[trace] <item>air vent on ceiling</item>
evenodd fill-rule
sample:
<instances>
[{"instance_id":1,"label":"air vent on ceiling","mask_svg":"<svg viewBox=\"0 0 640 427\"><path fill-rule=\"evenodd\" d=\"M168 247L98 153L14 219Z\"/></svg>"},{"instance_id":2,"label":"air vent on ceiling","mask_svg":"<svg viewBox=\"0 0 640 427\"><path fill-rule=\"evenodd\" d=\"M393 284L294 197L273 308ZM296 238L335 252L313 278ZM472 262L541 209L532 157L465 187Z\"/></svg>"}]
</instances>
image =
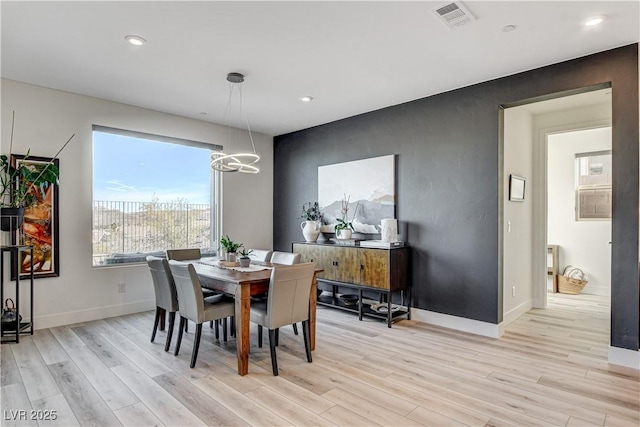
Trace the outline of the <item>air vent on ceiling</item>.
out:
<instances>
[{"instance_id":1,"label":"air vent on ceiling","mask_svg":"<svg viewBox=\"0 0 640 427\"><path fill-rule=\"evenodd\" d=\"M446 25L450 28L455 28L463 26L476 19L472 15L461 2L450 2L439 7L433 10L434 14Z\"/></svg>"}]
</instances>

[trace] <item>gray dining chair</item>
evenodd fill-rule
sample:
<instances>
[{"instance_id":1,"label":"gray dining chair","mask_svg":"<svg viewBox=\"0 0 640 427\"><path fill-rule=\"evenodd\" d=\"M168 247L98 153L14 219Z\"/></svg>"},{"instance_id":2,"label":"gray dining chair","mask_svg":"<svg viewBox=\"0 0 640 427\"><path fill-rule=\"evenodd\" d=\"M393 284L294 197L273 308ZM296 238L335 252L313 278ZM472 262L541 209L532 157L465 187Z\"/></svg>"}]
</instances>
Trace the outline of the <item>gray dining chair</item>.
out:
<instances>
[{"instance_id":1,"label":"gray dining chair","mask_svg":"<svg viewBox=\"0 0 640 427\"><path fill-rule=\"evenodd\" d=\"M193 368L196 362L202 331L202 323L210 321L223 319L235 315L235 303L231 300L223 298L218 298L214 300L210 298L204 298L201 291L201 284L193 265L178 261L170 260L169 265L174 278L180 306L180 323L178 336L174 355L178 356L183 333L183 326L187 320L193 321L196 325L196 330L195 334L190 367Z\"/></svg>"},{"instance_id":2,"label":"gray dining chair","mask_svg":"<svg viewBox=\"0 0 640 427\"><path fill-rule=\"evenodd\" d=\"M302 254L296 253L283 252L277 251L273 251L270 261L271 263L287 265L292 265L300 263L301 255ZM292 326L295 335L298 335L298 330L297 325L295 322Z\"/></svg>"},{"instance_id":3,"label":"gray dining chair","mask_svg":"<svg viewBox=\"0 0 640 427\"><path fill-rule=\"evenodd\" d=\"M307 360L310 364L312 360L310 342L309 317L309 309L310 291L316 264L311 262L287 266L274 266L271 272L267 301L251 302L251 321L258 324L259 341L257 345L262 346L262 327L266 327L269 332L269 341L273 375L278 376L276 349L278 328L302 321L303 334Z\"/></svg>"},{"instance_id":4,"label":"gray dining chair","mask_svg":"<svg viewBox=\"0 0 640 427\"><path fill-rule=\"evenodd\" d=\"M147 256L146 260L150 270L153 282L156 302L156 312L151 339L151 342L154 342L160 318L163 313L169 313L168 324L168 331L164 350L168 351L171 343L176 313L179 309L177 293L173 277L167 260L162 258L151 256Z\"/></svg>"},{"instance_id":5,"label":"gray dining chair","mask_svg":"<svg viewBox=\"0 0 640 427\"><path fill-rule=\"evenodd\" d=\"M199 248L187 248L185 249L167 249L166 251L167 259L181 261L196 260L201 258L201 252Z\"/></svg>"},{"instance_id":6,"label":"gray dining chair","mask_svg":"<svg viewBox=\"0 0 640 427\"><path fill-rule=\"evenodd\" d=\"M273 251L269 250L255 249L250 249L251 253L249 254L249 258L253 261L266 262L270 262L272 255Z\"/></svg>"},{"instance_id":7,"label":"gray dining chair","mask_svg":"<svg viewBox=\"0 0 640 427\"><path fill-rule=\"evenodd\" d=\"M299 253L291 253L287 252L273 251L270 261L273 264L281 264L288 265L299 264L301 256Z\"/></svg>"},{"instance_id":8,"label":"gray dining chair","mask_svg":"<svg viewBox=\"0 0 640 427\"><path fill-rule=\"evenodd\" d=\"M168 260L184 261L197 260L201 258L201 250L198 248L186 248L184 249L166 249L166 255ZM202 288L202 292L205 297L215 297L221 295L221 293L216 291L205 288ZM222 322L223 326L223 333L224 339L226 342L227 332L227 321L225 317ZM219 320L215 322L215 334L217 340L219 337L219 328L220 322ZM234 320L232 317L231 322L231 334L234 335ZM187 325L185 322L185 331L189 330ZM214 326L212 321L209 327L213 328Z\"/></svg>"}]
</instances>

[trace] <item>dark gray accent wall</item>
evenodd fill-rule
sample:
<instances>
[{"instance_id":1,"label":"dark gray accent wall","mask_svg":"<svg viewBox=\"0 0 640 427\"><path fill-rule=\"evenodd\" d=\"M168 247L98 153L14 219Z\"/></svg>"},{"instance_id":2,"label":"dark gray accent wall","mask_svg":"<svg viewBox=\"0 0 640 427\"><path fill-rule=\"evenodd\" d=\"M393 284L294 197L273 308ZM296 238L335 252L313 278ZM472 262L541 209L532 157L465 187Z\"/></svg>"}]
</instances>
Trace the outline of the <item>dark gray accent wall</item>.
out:
<instances>
[{"instance_id":1,"label":"dark gray accent wall","mask_svg":"<svg viewBox=\"0 0 640 427\"><path fill-rule=\"evenodd\" d=\"M612 235L612 346L638 350L639 330L638 214L639 143L638 134L638 44L627 46L383 109L312 128L276 137L274 143L274 249L290 251L292 242L301 240L298 215L302 204L317 199L317 166L390 154L396 154L397 218L408 225L408 242L412 248L412 277L414 307L496 324L502 320L502 292L499 273L501 247L499 201L500 193L500 110L504 106L603 84L612 85L614 187Z\"/></svg>"}]
</instances>

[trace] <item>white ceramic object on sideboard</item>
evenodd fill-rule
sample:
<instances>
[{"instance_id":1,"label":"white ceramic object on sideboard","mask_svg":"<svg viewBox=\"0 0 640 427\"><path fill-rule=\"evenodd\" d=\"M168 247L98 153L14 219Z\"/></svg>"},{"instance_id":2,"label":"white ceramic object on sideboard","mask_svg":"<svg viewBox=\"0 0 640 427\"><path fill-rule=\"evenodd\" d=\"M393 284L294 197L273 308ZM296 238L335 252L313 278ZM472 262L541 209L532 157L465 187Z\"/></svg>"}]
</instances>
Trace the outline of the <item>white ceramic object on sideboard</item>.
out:
<instances>
[{"instance_id":1,"label":"white ceramic object on sideboard","mask_svg":"<svg viewBox=\"0 0 640 427\"><path fill-rule=\"evenodd\" d=\"M307 220L301 223L301 228L304 237L307 242L314 242L317 240L320 233L320 225L318 221Z\"/></svg>"},{"instance_id":2,"label":"white ceramic object on sideboard","mask_svg":"<svg viewBox=\"0 0 640 427\"><path fill-rule=\"evenodd\" d=\"M397 241L398 237L397 224L397 219L391 219L387 218L381 220L381 240L384 242L393 242Z\"/></svg>"},{"instance_id":3,"label":"white ceramic object on sideboard","mask_svg":"<svg viewBox=\"0 0 640 427\"><path fill-rule=\"evenodd\" d=\"M336 237L339 239L350 239L352 235L352 230L348 229L341 229L336 233Z\"/></svg>"}]
</instances>

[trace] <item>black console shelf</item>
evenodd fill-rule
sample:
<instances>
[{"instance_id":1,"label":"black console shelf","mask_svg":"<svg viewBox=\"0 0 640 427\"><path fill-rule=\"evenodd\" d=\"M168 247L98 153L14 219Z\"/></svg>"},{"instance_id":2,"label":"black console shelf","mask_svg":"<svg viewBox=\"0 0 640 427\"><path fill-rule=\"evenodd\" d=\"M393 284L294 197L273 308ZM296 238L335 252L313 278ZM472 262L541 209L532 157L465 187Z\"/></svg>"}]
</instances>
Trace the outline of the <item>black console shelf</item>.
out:
<instances>
[{"instance_id":1,"label":"black console shelf","mask_svg":"<svg viewBox=\"0 0 640 427\"><path fill-rule=\"evenodd\" d=\"M34 331L33 322L33 279L34 281L33 263L31 263L30 272L28 276L29 286L29 317L31 321L27 322L20 322L20 316L23 312L20 300L20 293L21 289L19 267L20 253L28 250L32 260L33 258L33 247L24 245L12 245L10 246L4 246L0 247L0 300L4 306L5 299L4 286L4 278L5 256L8 255L13 265L13 270L16 274L16 278L13 282L15 283L15 305L18 315L18 320L13 324L2 325L0 335L1 343L10 342L19 343L20 335L28 334L32 336Z\"/></svg>"}]
</instances>

